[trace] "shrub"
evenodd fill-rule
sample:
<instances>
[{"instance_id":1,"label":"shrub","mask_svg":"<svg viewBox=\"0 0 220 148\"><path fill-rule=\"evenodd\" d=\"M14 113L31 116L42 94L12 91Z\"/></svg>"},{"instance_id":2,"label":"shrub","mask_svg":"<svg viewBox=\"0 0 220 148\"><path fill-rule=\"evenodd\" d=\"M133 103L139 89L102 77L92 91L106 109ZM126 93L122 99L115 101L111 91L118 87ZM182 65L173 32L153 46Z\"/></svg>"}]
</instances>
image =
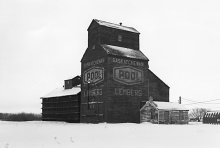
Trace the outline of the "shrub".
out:
<instances>
[{"instance_id":1,"label":"shrub","mask_svg":"<svg viewBox=\"0 0 220 148\"><path fill-rule=\"evenodd\" d=\"M21 112L23 113L18 113L14 114L10 113L0 113L0 120L9 121L40 121L42 119L41 114L27 113Z\"/></svg>"}]
</instances>

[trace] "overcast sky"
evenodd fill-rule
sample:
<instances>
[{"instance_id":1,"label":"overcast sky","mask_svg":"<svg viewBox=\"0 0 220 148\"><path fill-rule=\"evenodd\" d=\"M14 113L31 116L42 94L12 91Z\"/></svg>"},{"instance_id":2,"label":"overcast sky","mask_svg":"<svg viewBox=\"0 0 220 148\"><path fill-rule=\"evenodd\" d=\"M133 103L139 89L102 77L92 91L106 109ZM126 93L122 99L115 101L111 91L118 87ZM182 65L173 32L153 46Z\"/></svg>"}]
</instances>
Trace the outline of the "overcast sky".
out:
<instances>
[{"instance_id":1,"label":"overcast sky","mask_svg":"<svg viewBox=\"0 0 220 148\"><path fill-rule=\"evenodd\" d=\"M93 19L98 19L114 23L123 23L123 25L133 27L140 32L140 50L150 59L149 64L150 69L170 87L170 102L177 102L179 97L195 101L206 101L219 99L208 103L220 103L220 51L220 0L186 0L182 1L170 0L126 0L122 1L116 0L107 1L101 0L19 0L0 0L0 112L28 112L41 113L41 97L58 87L63 87L63 80L72 76L80 75L80 61L87 47L87 29ZM220 104L205 104L196 106L216 109L220 109ZM194 103L183 99L183 104Z\"/></svg>"}]
</instances>

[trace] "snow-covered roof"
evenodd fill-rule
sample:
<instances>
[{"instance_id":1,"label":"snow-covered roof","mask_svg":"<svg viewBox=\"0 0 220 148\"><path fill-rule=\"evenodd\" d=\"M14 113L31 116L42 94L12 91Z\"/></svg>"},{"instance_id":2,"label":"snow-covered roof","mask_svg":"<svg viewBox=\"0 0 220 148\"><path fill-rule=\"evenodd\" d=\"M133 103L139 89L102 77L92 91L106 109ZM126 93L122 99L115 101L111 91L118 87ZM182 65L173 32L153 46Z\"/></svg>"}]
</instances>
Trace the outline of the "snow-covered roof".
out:
<instances>
[{"instance_id":1,"label":"snow-covered roof","mask_svg":"<svg viewBox=\"0 0 220 148\"><path fill-rule=\"evenodd\" d=\"M156 107L160 110L189 110L183 105L178 103L168 102L164 102L154 101L154 103L158 106Z\"/></svg>"},{"instance_id":2,"label":"snow-covered roof","mask_svg":"<svg viewBox=\"0 0 220 148\"><path fill-rule=\"evenodd\" d=\"M75 78L80 79L80 76L73 76L69 77L66 79L64 80L70 80Z\"/></svg>"},{"instance_id":3,"label":"snow-covered roof","mask_svg":"<svg viewBox=\"0 0 220 148\"><path fill-rule=\"evenodd\" d=\"M138 50L134 50L129 48L122 47L110 45L101 45L107 53L108 54L120 56L131 58L137 59L148 60L149 60L142 52Z\"/></svg>"},{"instance_id":4,"label":"snow-covered roof","mask_svg":"<svg viewBox=\"0 0 220 148\"><path fill-rule=\"evenodd\" d=\"M212 115L219 114L220 112L210 111L211 112L206 112L205 116L206 115Z\"/></svg>"},{"instance_id":5,"label":"snow-covered roof","mask_svg":"<svg viewBox=\"0 0 220 148\"><path fill-rule=\"evenodd\" d=\"M168 102L153 101L153 103L151 103L148 101L146 103L141 109L141 110L144 109L145 105L148 104L149 104L149 103L157 109L160 110L186 110L184 111L189 110L183 105L178 103Z\"/></svg>"},{"instance_id":6,"label":"snow-covered roof","mask_svg":"<svg viewBox=\"0 0 220 148\"><path fill-rule=\"evenodd\" d=\"M70 77L69 77L66 79L64 80L70 80L74 78L76 76L72 76Z\"/></svg>"},{"instance_id":7,"label":"snow-covered roof","mask_svg":"<svg viewBox=\"0 0 220 148\"><path fill-rule=\"evenodd\" d=\"M78 94L81 90L80 86L75 86L77 87L73 87L72 89L64 89L63 87L59 88L57 88L51 92L40 98L45 98L58 97L63 96L74 95Z\"/></svg>"},{"instance_id":8,"label":"snow-covered roof","mask_svg":"<svg viewBox=\"0 0 220 148\"><path fill-rule=\"evenodd\" d=\"M129 27L125 26L112 23L99 20L95 19L94 19L99 25L108 27L118 29L132 32L137 33L139 33L137 30L132 27Z\"/></svg>"}]
</instances>

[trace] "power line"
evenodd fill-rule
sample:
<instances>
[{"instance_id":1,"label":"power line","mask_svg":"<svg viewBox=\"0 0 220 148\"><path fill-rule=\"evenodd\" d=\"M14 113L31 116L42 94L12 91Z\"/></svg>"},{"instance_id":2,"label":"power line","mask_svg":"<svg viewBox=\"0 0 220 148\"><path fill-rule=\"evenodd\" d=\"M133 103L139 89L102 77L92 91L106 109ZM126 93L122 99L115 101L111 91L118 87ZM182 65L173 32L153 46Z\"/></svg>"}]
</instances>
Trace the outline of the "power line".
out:
<instances>
[{"instance_id":1,"label":"power line","mask_svg":"<svg viewBox=\"0 0 220 148\"><path fill-rule=\"evenodd\" d=\"M211 100L207 101L199 102L187 99L183 98L181 99L183 99L194 102L194 103L187 104L183 104L186 105L199 104L203 103L204 104L210 104L205 102L210 102L220 100L220 99ZM216 103L214 104L218 104L220 103Z\"/></svg>"},{"instance_id":2,"label":"power line","mask_svg":"<svg viewBox=\"0 0 220 148\"><path fill-rule=\"evenodd\" d=\"M199 102L191 100L183 98L182 99L193 102L197 103ZM209 104L211 105L212 104L220 104L220 103L203 103L204 104L210 105ZM220 99L216 99L219 100L220 102Z\"/></svg>"},{"instance_id":3,"label":"power line","mask_svg":"<svg viewBox=\"0 0 220 148\"><path fill-rule=\"evenodd\" d=\"M211 108L211 109L215 108L220 108L220 107L218 107L219 105L218 106L214 106L210 104L196 104L199 106L207 108Z\"/></svg>"}]
</instances>

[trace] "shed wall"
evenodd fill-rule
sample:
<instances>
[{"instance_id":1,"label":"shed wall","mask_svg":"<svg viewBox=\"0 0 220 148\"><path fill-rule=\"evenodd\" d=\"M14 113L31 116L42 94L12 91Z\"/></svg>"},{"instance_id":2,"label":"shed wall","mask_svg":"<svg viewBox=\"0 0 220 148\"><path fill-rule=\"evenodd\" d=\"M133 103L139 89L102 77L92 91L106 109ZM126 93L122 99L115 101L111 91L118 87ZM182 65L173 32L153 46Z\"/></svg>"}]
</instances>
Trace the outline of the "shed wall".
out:
<instances>
[{"instance_id":1,"label":"shed wall","mask_svg":"<svg viewBox=\"0 0 220 148\"><path fill-rule=\"evenodd\" d=\"M173 124L188 124L188 111L178 110L158 110L149 104L150 105L146 105L140 112L140 121L141 123L144 122L158 123ZM158 120L159 117L159 122Z\"/></svg>"},{"instance_id":2,"label":"shed wall","mask_svg":"<svg viewBox=\"0 0 220 148\"><path fill-rule=\"evenodd\" d=\"M62 121L74 123L79 123L80 121L80 93L76 95L65 96L57 97L46 98L42 98L42 120L45 121Z\"/></svg>"}]
</instances>

